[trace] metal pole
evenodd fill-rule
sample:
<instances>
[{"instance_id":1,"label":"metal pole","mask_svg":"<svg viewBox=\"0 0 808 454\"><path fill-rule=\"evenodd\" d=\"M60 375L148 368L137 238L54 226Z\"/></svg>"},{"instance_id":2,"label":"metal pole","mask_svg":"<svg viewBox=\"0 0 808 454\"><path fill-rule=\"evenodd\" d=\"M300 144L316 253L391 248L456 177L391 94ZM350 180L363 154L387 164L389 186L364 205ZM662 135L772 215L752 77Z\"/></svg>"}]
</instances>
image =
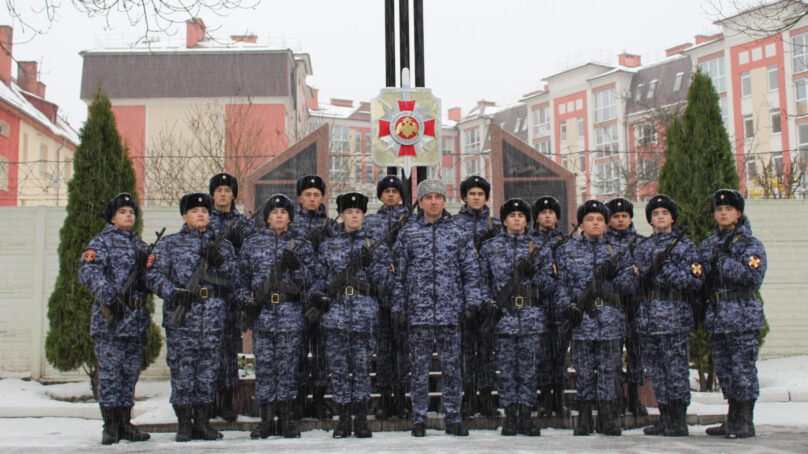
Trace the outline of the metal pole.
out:
<instances>
[{"instance_id":1,"label":"metal pole","mask_svg":"<svg viewBox=\"0 0 808 454\"><path fill-rule=\"evenodd\" d=\"M403 72L404 68L410 68L409 55L409 0L399 0L399 72ZM412 203L412 176L404 180L406 192L406 198L408 202Z\"/></svg>"},{"instance_id":2,"label":"metal pole","mask_svg":"<svg viewBox=\"0 0 808 454\"><path fill-rule=\"evenodd\" d=\"M385 68L386 74L385 87L395 87L396 83L395 32L395 13L394 15L395 4L395 0L385 0ZM397 167L387 167L386 171L387 175L395 175L399 172Z\"/></svg>"},{"instance_id":3,"label":"metal pole","mask_svg":"<svg viewBox=\"0 0 808 454\"><path fill-rule=\"evenodd\" d=\"M423 15L423 0L413 0L414 41L415 71L415 87L425 87L424 57ZM427 168L418 166L417 169L417 181L419 183L427 178Z\"/></svg>"}]
</instances>

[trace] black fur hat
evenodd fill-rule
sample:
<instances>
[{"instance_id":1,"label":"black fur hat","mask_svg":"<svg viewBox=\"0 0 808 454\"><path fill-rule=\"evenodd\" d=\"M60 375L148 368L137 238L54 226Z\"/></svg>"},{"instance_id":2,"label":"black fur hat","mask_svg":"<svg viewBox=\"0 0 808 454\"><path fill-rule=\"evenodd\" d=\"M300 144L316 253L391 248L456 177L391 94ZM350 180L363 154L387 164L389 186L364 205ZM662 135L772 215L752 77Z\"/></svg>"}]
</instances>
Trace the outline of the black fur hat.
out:
<instances>
[{"instance_id":1,"label":"black fur hat","mask_svg":"<svg viewBox=\"0 0 808 454\"><path fill-rule=\"evenodd\" d=\"M294 217L294 206L292 200L284 194L274 194L267 199L264 204L263 209L264 220L266 220L271 212L276 208L282 208L286 210L288 214L290 223Z\"/></svg>"},{"instance_id":2,"label":"black fur hat","mask_svg":"<svg viewBox=\"0 0 808 454\"><path fill-rule=\"evenodd\" d=\"M104 216L107 223L111 223L111 220L119 208L126 206L132 207L137 218L140 216L139 208L137 203L131 194L125 192L117 195L111 200L108 203L104 211Z\"/></svg>"},{"instance_id":3,"label":"black fur hat","mask_svg":"<svg viewBox=\"0 0 808 454\"><path fill-rule=\"evenodd\" d=\"M345 210L351 208L359 208L363 213L367 213L367 208L368 198L363 194L355 192L349 192L341 195L337 197L337 201L338 212L341 213Z\"/></svg>"},{"instance_id":4,"label":"black fur hat","mask_svg":"<svg viewBox=\"0 0 808 454\"><path fill-rule=\"evenodd\" d=\"M631 201L625 198L619 197L612 199L605 204L610 211L610 215L620 212L627 212L632 220L634 215L633 205Z\"/></svg>"},{"instance_id":5,"label":"black fur hat","mask_svg":"<svg viewBox=\"0 0 808 454\"><path fill-rule=\"evenodd\" d=\"M539 214L543 211L547 209L552 209L556 214L558 222L561 220L561 206L559 201L555 198L548 195L546 195L539 198L533 203L532 207L532 211L533 215L537 218Z\"/></svg>"},{"instance_id":6,"label":"black fur hat","mask_svg":"<svg viewBox=\"0 0 808 454\"><path fill-rule=\"evenodd\" d=\"M678 209L676 204L669 196L662 194L657 194L650 198L645 209L647 222L651 224L653 210L660 208L666 208L671 214L674 222L676 222L678 215Z\"/></svg>"},{"instance_id":7,"label":"black fur hat","mask_svg":"<svg viewBox=\"0 0 808 454\"><path fill-rule=\"evenodd\" d=\"M382 194L385 189L390 188L395 188L403 198L404 194L404 184L401 179L394 175L387 175L380 179L377 185L377 198L380 199Z\"/></svg>"},{"instance_id":8,"label":"black fur hat","mask_svg":"<svg viewBox=\"0 0 808 454\"><path fill-rule=\"evenodd\" d=\"M577 221L579 225L582 224L584 217L589 213L600 213L604 216L604 220L608 222L610 216L610 212L607 206L602 202L597 200L591 199L593 200L588 200L578 208L577 213Z\"/></svg>"},{"instance_id":9,"label":"black fur hat","mask_svg":"<svg viewBox=\"0 0 808 454\"><path fill-rule=\"evenodd\" d=\"M189 210L196 207L205 207L209 213L212 211L213 201L210 195L205 193L190 193L183 196L180 201L180 212L182 216Z\"/></svg>"},{"instance_id":10,"label":"black fur hat","mask_svg":"<svg viewBox=\"0 0 808 454\"><path fill-rule=\"evenodd\" d=\"M461 184L460 190L461 194L461 199L465 199L468 191L472 188L481 188L485 194L486 202L489 198L491 185L485 178L478 176L470 176L464 180Z\"/></svg>"},{"instance_id":11,"label":"black fur hat","mask_svg":"<svg viewBox=\"0 0 808 454\"><path fill-rule=\"evenodd\" d=\"M209 192L211 196L219 186L229 186L233 194L233 198L236 199L238 195L238 182L236 178L226 173L219 173L210 179L209 186Z\"/></svg>"},{"instance_id":12,"label":"black fur hat","mask_svg":"<svg viewBox=\"0 0 808 454\"><path fill-rule=\"evenodd\" d=\"M710 197L710 205L711 211L715 211L717 206L722 205L728 205L733 207L742 213L744 212L745 202L743 197L739 191L731 189L719 189Z\"/></svg>"},{"instance_id":13,"label":"black fur hat","mask_svg":"<svg viewBox=\"0 0 808 454\"><path fill-rule=\"evenodd\" d=\"M316 175L305 175L297 180L296 186L297 196L300 196L303 191L309 188L315 188L320 190L321 194L325 195L326 185L324 181L320 176Z\"/></svg>"},{"instance_id":14,"label":"black fur hat","mask_svg":"<svg viewBox=\"0 0 808 454\"><path fill-rule=\"evenodd\" d=\"M529 223L531 216L531 209L529 204L523 200L517 198L513 198L503 203L500 209L500 220L504 221L510 213L517 211L521 211L526 217Z\"/></svg>"}]
</instances>

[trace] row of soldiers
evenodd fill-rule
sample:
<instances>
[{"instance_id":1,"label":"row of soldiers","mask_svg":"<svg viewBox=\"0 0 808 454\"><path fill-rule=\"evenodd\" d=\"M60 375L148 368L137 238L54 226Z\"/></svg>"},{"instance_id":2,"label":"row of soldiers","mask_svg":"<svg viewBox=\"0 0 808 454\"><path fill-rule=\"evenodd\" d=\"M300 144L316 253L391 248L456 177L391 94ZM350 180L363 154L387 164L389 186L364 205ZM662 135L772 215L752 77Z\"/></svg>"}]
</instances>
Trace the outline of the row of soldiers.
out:
<instances>
[{"instance_id":1,"label":"row of soldiers","mask_svg":"<svg viewBox=\"0 0 808 454\"><path fill-rule=\"evenodd\" d=\"M311 389L316 417L326 417L323 396L329 383L339 419L333 437L371 437L367 422L371 388L371 356L377 354L377 386L381 396L377 417L410 416L413 436L424 436L427 419L429 366L435 350L440 360L446 433L467 436L462 420L476 409L489 416L499 415L491 392L496 388L505 414L501 435L541 435L530 416L540 388L546 414L568 415L563 402L569 351L576 373L578 420L574 435L621 434L614 420L620 406L617 392L624 343L628 352L628 403L635 416L643 410L636 392L647 372L659 403L660 422L644 429L647 435L687 436L685 416L689 403L688 340L700 317L711 336L717 375L729 407L727 421L707 433L732 437L754 436L752 414L757 394L757 331L763 327L761 302L754 295L766 272L766 255L743 214L744 200L737 191L719 190L709 199L718 227L698 248L684 234L675 202L663 194L652 197L646 207L646 219L655 231L648 239L638 236L633 225L633 206L629 200L587 201L577 209L578 237L560 231L561 204L547 195L530 204L517 198L506 201L495 220L486 206L491 186L483 177L471 176L460 187L465 206L454 217L445 210L447 188L440 180L426 180L417 185L418 214L401 202L405 184L393 175L380 179L376 196L384 203L377 213L366 217L368 198L360 193L341 194L336 200L341 224L326 216L324 180L312 174L297 181L298 206L281 193L268 198L259 213L266 226L260 228L234 209L239 185L234 177L222 173L211 179L209 193L190 193L180 200L183 229L148 247L131 231L140 210L130 194L119 194L104 210L108 225L88 245L80 262L80 280L95 296L91 329L99 362L99 400L104 420L102 443L149 439L129 422L148 317L143 301L150 291L162 298L173 405L179 421L176 441L222 438L209 424L212 403L220 402L220 415L235 420L231 402L238 378L237 353L241 331L252 329L256 370L256 395L262 420L250 435L261 439L273 434L296 438L300 434L295 411ZM598 411L598 426L593 425L592 410ZM407 386L412 403L404 404Z\"/></svg>"}]
</instances>

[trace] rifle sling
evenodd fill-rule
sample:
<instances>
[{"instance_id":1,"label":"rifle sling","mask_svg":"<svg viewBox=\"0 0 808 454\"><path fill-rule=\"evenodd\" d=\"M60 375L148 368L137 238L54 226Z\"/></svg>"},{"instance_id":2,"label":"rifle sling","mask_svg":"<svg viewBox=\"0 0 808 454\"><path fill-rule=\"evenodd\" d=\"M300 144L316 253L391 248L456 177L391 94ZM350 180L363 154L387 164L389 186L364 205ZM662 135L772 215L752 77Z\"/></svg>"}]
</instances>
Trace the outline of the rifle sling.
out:
<instances>
[{"instance_id":1,"label":"rifle sling","mask_svg":"<svg viewBox=\"0 0 808 454\"><path fill-rule=\"evenodd\" d=\"M739 290L741 291L714 292L710 294L710 303L715 304L721 302L732 301L740 299L751 299L755 298L755 293L751 290Z\"/></svg>"}]
</instances>

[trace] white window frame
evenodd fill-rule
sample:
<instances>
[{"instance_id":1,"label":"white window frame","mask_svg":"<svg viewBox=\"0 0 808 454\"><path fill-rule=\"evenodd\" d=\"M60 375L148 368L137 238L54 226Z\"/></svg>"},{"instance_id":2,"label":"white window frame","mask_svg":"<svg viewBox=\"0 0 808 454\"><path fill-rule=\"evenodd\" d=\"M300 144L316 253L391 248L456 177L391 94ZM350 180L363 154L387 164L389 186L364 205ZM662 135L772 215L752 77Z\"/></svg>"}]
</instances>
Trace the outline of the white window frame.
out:
<instances>
[{"instance_id":1,"label":"white window frame","mask_svg":"<svg viewBox=\"0 0 808 454\"><path fill-rule=\"evenodd\" d=\"M699 64L699 67L703 73L708 74L712 81L714 88L718 94L726 92L726 83L725 60L724 55L705 61Z\"/></svg>"},{"instance_id":2,"label":"white window frame","mask_svg":"<svg viewBox=\"0 0 808 454\"><path fill-rule=\"evenodd\" d=\"M560 130L561 138L562 141L566 141L567 137L567 133L566 122L565 120L560 126Z\"/></svg>"},{"instance_id":3,"label":"white window frame","mask_svg":"<svg viewBox=\"0 0 808 454\"><path fill-rule=\"evenodd\" d=\"M552 152L552 144L551 140L545 140L537 143L535 145L536 150L541 154L547 156L551 156Z\"/></svg>"},{"instance_id":4,"label":"white window frame","mask_svg":"<svg viewBox=\"0 0 808 454\"><path fill-rule=\"evenodd\" d=\"M641 83L637 85L636 90L634 96L634 102L638 102L641 100L642 96L642 91L645 85Z\"/></svg>"},{"instance_id":5,"label":"white window frame","mask_svg":"<svg viewBox=\"0 0 808 454\"><path fill-rule=\"evenodd\" d=\"M751 79L751 72L747 71L740 74L741 96L743 97L747 97L751 96L752 92Z\"/></svg>"},{"instance_id":6,"label":"white window frame","mask_svg":"<svg viewBox=\"0 0 808 454\"><path fill-rule=\"evenodd\" d=\"M595 146L597 158L601 158L614 156L617 154L619 146L619 135L617 123L614 123L606 126L595 128Z\"/></svg>"},{"instance_id":7,"label":"white window frame","mask_svg":"<svg viewBox=\"0 0 808 454\"><path fill-rule=\"evenodd\" d=\"M599 195L616 193L620 192L620 181L619 160L609 160L609 161L597 164L595 164L597 177L595 186L597 189Z\"/></svg>"},{"instance_id":8,"label":"white window frame","mask_svg":"<svg viewBox=\"0 0 808 454\"><path fill-rule=\"evenodd\" d=\"M551 135L551 128L549 105L544 107L533 110L534 122L534 135L537 137L545 137Z\"/></svg>"},{"instance_id":9,"label":"white window frame","mask_svg":"<svg viewBox=\"0 0 808 454\"><path fill-rule=\"evenodd\" d=\"M346 154L349 153L350 147L350 137L349 139L350 129L348 126L336 125L332 125L331 130L331 142L329 146L332 153L342 153Z\"/></svg>"},{"instance_id":10,"label":"white window frame","mask_svg":"<svg viewBox=\"0 0 808 454\"><path fill-rule=\"evenodd\" d=\"M778 65L772 65L767 68L767 74L768 88L769 92L777 92L779 89L779 84Z\"/></svg>"},{"instance_id":11,"label":"white window frame","mask_svg":"<svg viewBox=\"0 0 808 454\"><path fill-rule=\"evenodd\" d=\"M795 81L795 91L796 113L799 116L808 114L808 79L804 78L800 78Z\"/></svg>"},{"instance_id":12,"label":"white window frame","mask_svg":"<svg viewBox=\"0 0 808 454\"><path fill-rule=\"evenodd\" d=\"M793 73L799 73L808 71L808 33L797 35L792 37Z\"/></svg>"},{"instance_id":13,"label":"white window frame","mask_svg":"<svg viewBox=\"0 0 808 454\"><path fill-rule=\"evenodd\" d=\"M584 116L579 116L581 117L577 117L578 131L578 137L583 138L585 135L585 127Z\"/></svg>"},{"instance_id":14,"label":"white window frame","mask_svg":"<svg viewBox=\"0 0 808 454\"><path fill-rule=\"evenodd\" d=\"M743 125L744 137L747 139L753 138L755 134L755 130L754 117L752 114L743 115Z\"/></svg>"},{"instance_id":15,"label":"white window frame","mask_svg":"<svg viewBox=\"0 0 808 454\"><path fill-rule=\"evenodd\" d=\"M449 155L453 155L455 151L454 148L455 137L442 137L442 149L441 151L443 156Z\"/></svg>"},{"instance_id":16,"label":"white window frame","mask_svg":"<svg viewBox=\"0 0 808 454\"><path fill-rule=\"evenodd\" d=\"M464 154L480 154L480 134L479 127L474 127L464 131Z\"/></svg>"},{"instance_id":17,"label":"white window frame","mask_svg":"<svg viewBox=\"0 0 808 454\"><path fill-rule=\"evenodd\" d=\"M675 78L672 91L675 93L679 91L681 88L684 73L682 72L678 72L675 76Z\"/></svg>"},{"instance_id":18,"label":"white window frame","mask_svg":"<svg viewBox=\"0 0 808 454\"><path fill-rule=\"evenodd\" d=\"M9 177L10 169L9 158L5 156L0 156L0 191L8 191L9 185Z\"/></svg>"},{"instance_id":19,"label":"white window frame","mask_svg":"<svg viewBox=\"0 0 808 454\"><path fill-rule=\"evenodd\" d=\"M776 109L773 109L770 111L771 115L770 121L771 129L771 134L780 134L782 130L780 108Z\"/></svg>"},{"instance_id":20,"label":"white window frame","mask_svg":"<svg viewBox=\"0 0 808 454\"><path fill-rule=\"evenodd\" d=\"M617 107L615 101L615 88L610 88L608 89L599 91L595 93L595 108L594 115L595 113L594 123L599 123L615 119L617 115Z\"/></svg>"},{"instance_id":21,"label":"white window frame","mask_svg":"<svg viewBox=\"0 0 808 454\"><path fill-rule=\"evenodd\" d=\"M655 93L655 89L657 85L658 81L656 78L649 83L648 88L645 99L650 100L654 97Z\"/></svg>"},{"instance_id":22,"label":"white window frame","mask_svg":"<svg viewBox=\"0 0 808 454\"><path fill-rule=\"evenodd\" d=\"M638 148L650 144L657 144L657 129L654 121L636 124L634 128L635 134L635 147Z\"/></svg>"}]
</instances>

